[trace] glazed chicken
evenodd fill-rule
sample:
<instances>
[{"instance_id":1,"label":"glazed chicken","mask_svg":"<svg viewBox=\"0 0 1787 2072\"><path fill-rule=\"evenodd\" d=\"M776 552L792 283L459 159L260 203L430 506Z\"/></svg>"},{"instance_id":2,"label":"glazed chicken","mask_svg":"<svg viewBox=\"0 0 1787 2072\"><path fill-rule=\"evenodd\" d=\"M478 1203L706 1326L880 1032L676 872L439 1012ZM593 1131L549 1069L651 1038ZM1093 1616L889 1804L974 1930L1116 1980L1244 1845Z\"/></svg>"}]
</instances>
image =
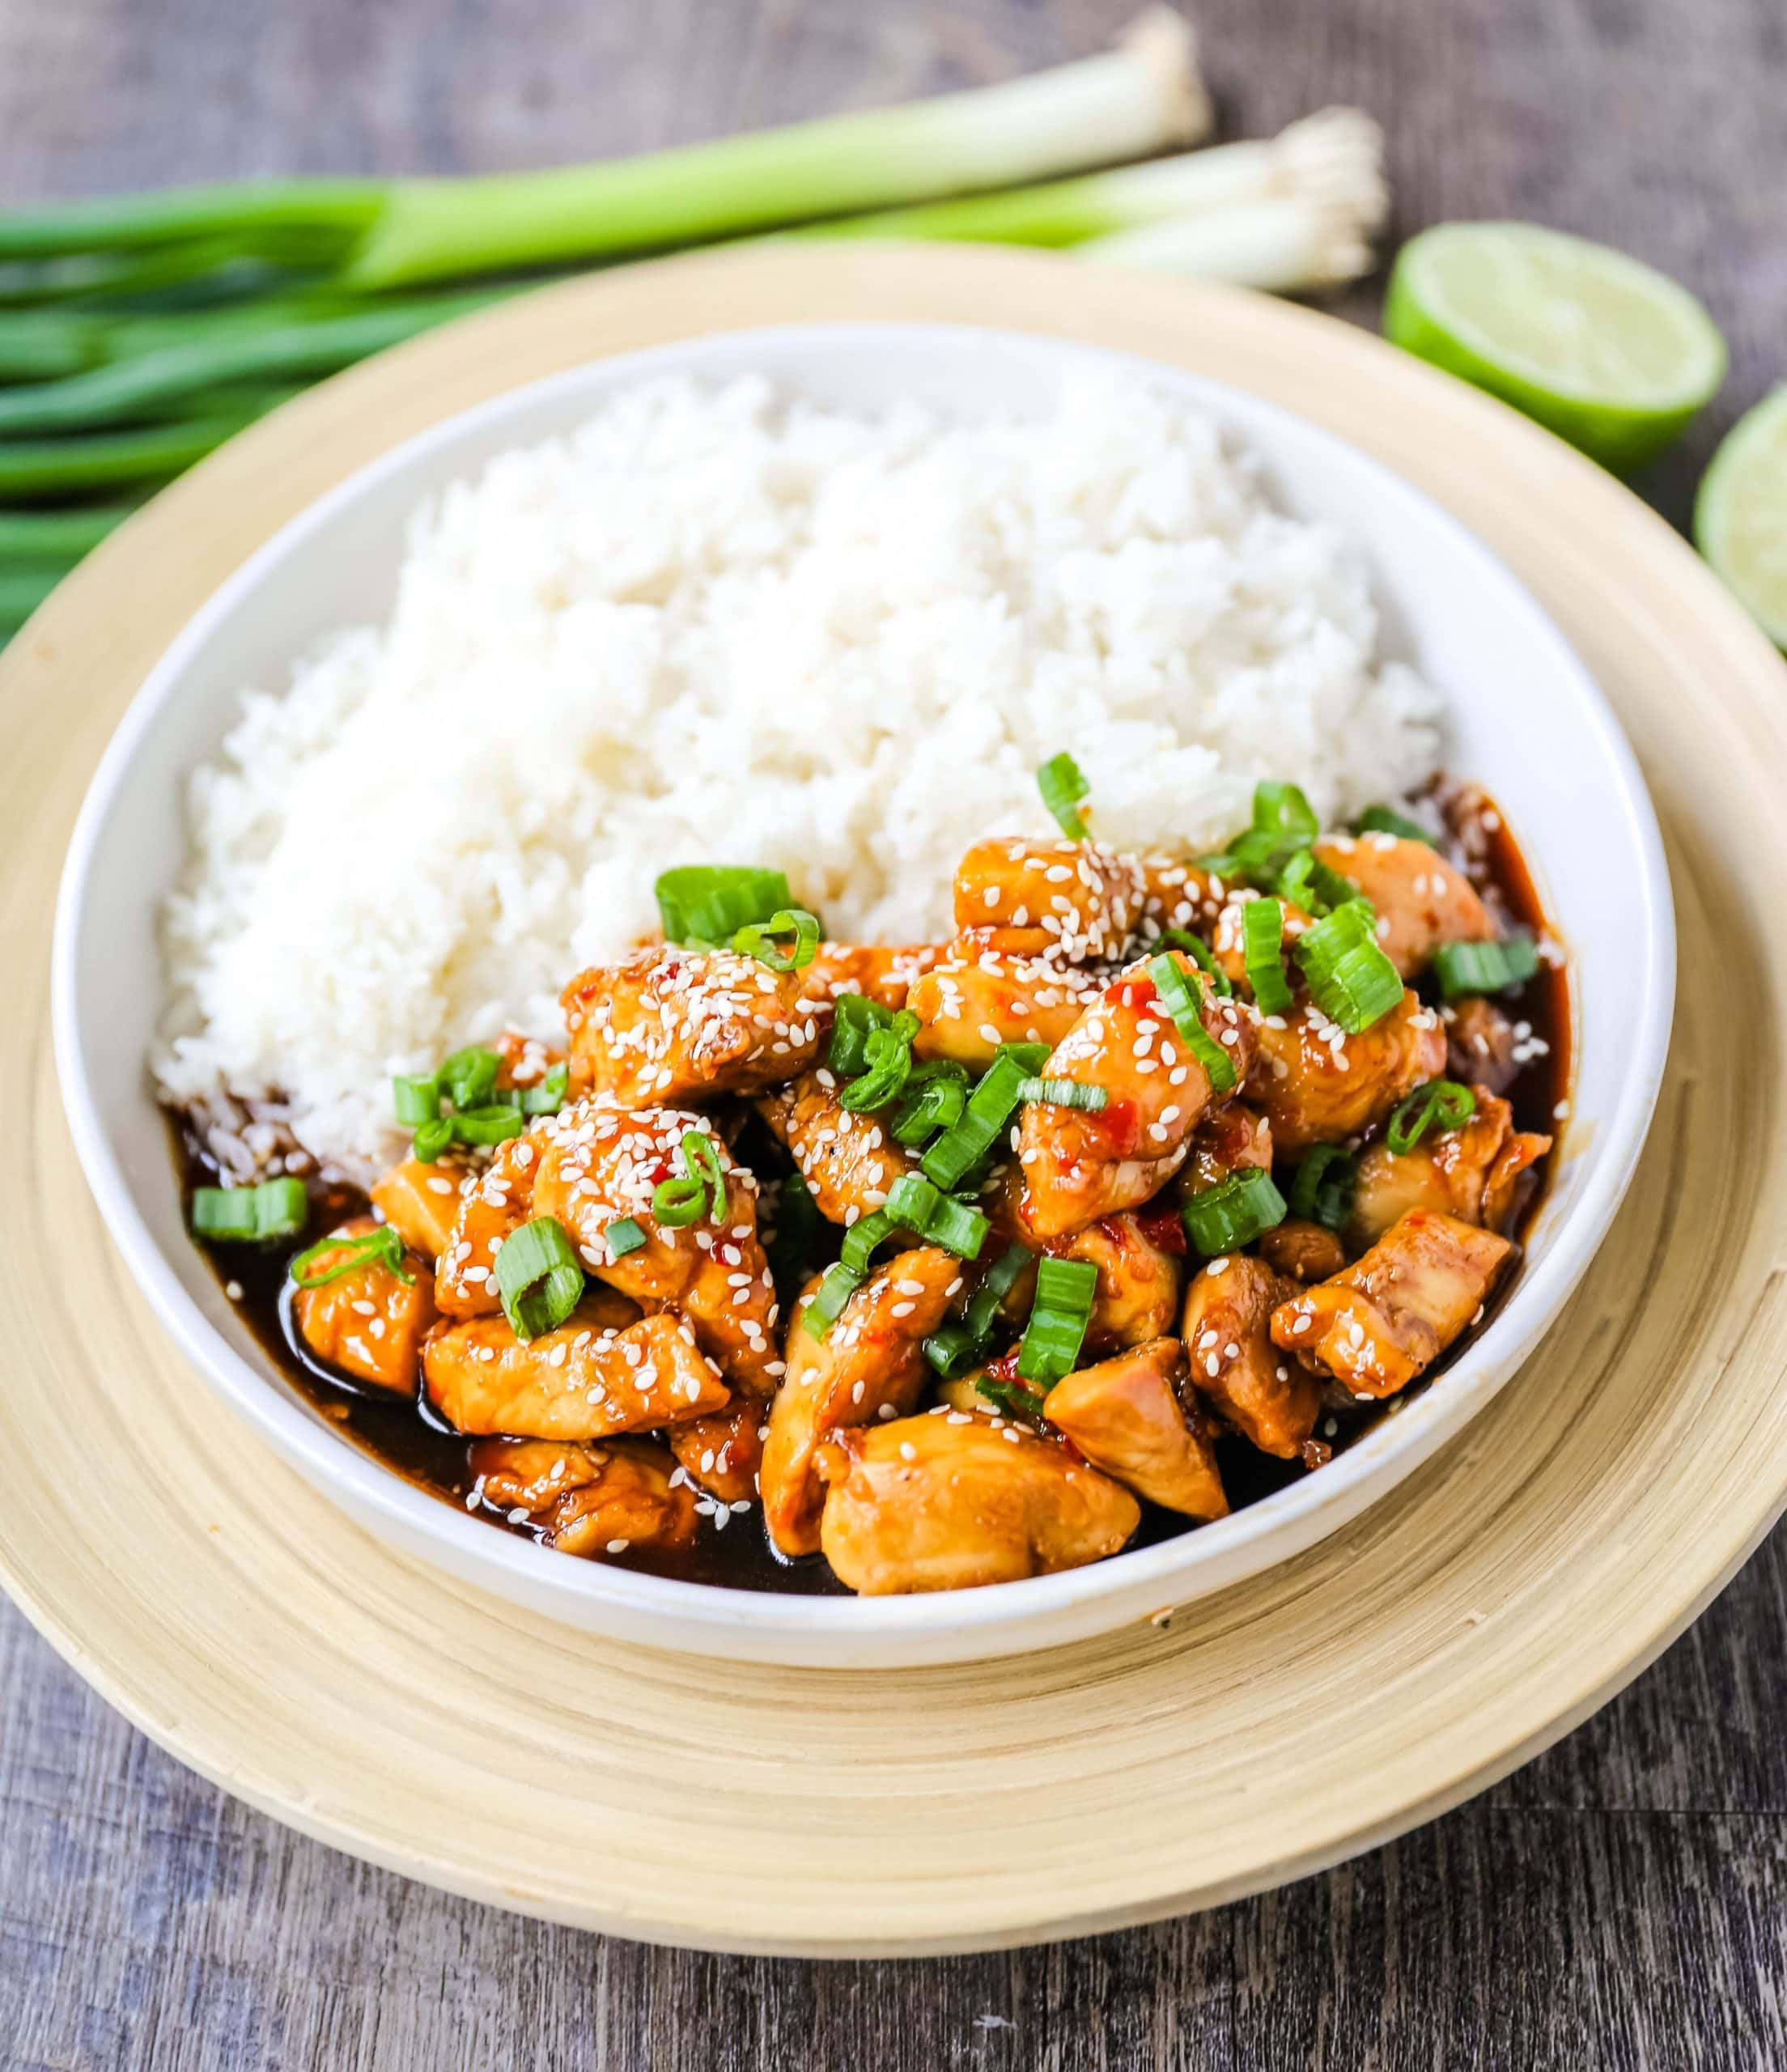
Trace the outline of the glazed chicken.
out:
<instances>
[{"instance_id":1,"label":"glazed chicken","mask_svg":"<svg viewBox=\"0 0 1787 2072\"><path fill-rule=\"evenodd\" d=\"M841 1581L861 1594L889 1594L979 1586L1041 1575L1104 1558L1125 1545L1140 1521L1135 1495L1058 1443L1000 1419L958 1411L941 1411L835 1433L820 1451L819 1470L826 1486L821 1542L825 1557Z\"/></svg>"},{"instance_id":2,"label":"glazed chicken","mask_svg":"<svg viewBox=\"0 0 1787 2072\"><path fill-rule=\"evenodd\" d=\"M949 939L890 947L838 941L787 899L734 925L741 885L775 874L693 866L677 873L719 948L656 943L579 974L564 991L567 1048L516 1034L398 1085L415 1143L371 1188L370 1208L296 1255L290 1322L316 1372L417 1400L456 1456L455 1497L557 1552L723 1582L775 1562L784 1582L882 1594L988 1586L1106 1559L1134 1537L1191 1530L1323 1463L1365 1424L1369 1407L1421 1378L1471 1331L1516 1255L1513 1230L1551 1149L1555 1092L1534 1083L1563 1019L1555 974L1462 998L1448 943L1495 944L1510 895L1461 837L1470 872L1429 844L1380 833L1325 835L1294 787L1263 785L1252 829L1217 855L1129 856L1091 839L977 840L954 875Z\"/></svg>"}]
</instances>

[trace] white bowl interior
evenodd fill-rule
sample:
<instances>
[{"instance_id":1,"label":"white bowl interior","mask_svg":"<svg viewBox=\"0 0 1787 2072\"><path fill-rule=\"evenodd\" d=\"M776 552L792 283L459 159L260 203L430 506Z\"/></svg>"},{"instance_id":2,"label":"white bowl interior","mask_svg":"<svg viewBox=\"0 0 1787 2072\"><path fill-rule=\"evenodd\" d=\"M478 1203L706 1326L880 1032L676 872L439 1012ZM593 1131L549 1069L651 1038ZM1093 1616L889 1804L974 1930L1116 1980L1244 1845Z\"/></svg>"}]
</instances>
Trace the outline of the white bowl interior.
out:
<instances>
[{"instance_id":1,"label":"white bowl interior","mask_svg":"<svg viewBox=\"0 0 1787 2072\"><path fill-rule=\"evenodd\" d=\"M1429 501L1358 451L1267 402L1178 370L1138 361L1136 371L1210 407L1263 461L1281 507L1342 526L1369 561L1385 618L1386 651L1414 660L1449 698L1448 767L1488 787L1513 828L1571 954L1577 1021L1573 1112L1520 1283L1493 1323L1442 1379L1319 1475L1222 1523L1070 1575L938 1598L869 1601L753 1596L623 1573L537 1551L410 1488L360 1453L272 1370L184 1231L164 1123L150 1095L142 1065L162 994L155 907L180 863L183 776L216 749L245 686L283 687L293 656L329 630L384 616L414 506L507 448L566 431L619 386L671 369L715 379L758 370L796 393L860 410L917 397L953 416L1047 412L1074 360L1118 357L1014 334L940 326L843 325L727 334L585 366L496 399L411 441L351 478L276 536L204 607L146 681L100 767L71 847L57 923L55 994L58 1065L83 1164L130 1267L200 1371L294 1463L369 1524L466 1578L579 1624L656 1644L763 1658L857 1665L990 1655L1073 1638L1199 1595L1314 1543L1444 1443L1530 1352L1590 1259L1636 1161L1662 1072L1673 993L1674 936L1667 880L1653 813L1629 751L1599 693L1550 620L1488 551Z\"/></svg>"}]
</instances>

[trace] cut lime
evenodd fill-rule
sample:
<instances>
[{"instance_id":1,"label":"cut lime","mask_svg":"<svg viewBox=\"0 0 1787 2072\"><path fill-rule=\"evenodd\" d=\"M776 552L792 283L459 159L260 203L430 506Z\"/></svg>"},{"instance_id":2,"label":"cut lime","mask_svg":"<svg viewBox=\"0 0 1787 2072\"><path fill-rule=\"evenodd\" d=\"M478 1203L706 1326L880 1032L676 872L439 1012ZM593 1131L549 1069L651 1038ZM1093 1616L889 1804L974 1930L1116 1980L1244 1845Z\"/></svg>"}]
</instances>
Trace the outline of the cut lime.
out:
<instances>
[{"instance_id":1,"label":"cut lime","mask_svg":"<svg viewBox=\"0 0 1787 2072\"><path fill-rule=\"evenodd\" d=\"M1446 224L1420 234L1402 248L1390 282L1383 327L1390 342L1500 397L1612 469L1629 469L1672 442L1721 384L1728 359L1724 342L1700 301L1667 277L1619 252L1573 236L1516 222Z\"/></svg>"},{"instance_id":2,"label":"cut lime","mask_svg":"<svg viewBox=\"0 0 1787 2072\"><path fill-rule=\"evenodd\" d=\"M1694 536L1706 559L1776 643L1787 650L1787 388L1783 386L1750 410L1722 440L1701 483L1695 508Z\"/></svg>"}]
</instances>

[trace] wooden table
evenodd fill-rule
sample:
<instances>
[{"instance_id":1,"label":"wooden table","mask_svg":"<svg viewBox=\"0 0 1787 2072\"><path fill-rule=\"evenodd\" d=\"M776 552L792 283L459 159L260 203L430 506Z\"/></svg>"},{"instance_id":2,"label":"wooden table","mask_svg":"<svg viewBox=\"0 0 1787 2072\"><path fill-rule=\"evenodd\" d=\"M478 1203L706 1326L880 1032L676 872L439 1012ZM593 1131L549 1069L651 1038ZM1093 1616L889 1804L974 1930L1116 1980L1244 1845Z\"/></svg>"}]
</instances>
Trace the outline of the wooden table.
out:
<instances>
[{"instance_id":1,"label":"wooden table","mask_svg":"<svg viewBox=\"0 0 1787 2072\"><path fill-rule=\"evenodd\" d=\"M1766 2067L1787 2061L1787 1533L1777 1533L1697 1626L1625 1695L1560 1747L1452 1816L1326 1876L1203 1917L1054 1949L927 1963L840 1968L660 1952L510 1918L368 1869L286 1832L193 1777L114 1717L0 1600L0 2065L8 2068L639 2067L1051 2066ZM495 168L631 149L994 79L1098 47L1132 11L1130 0L410 0L374 8L358 0L0 0L0 201L250 172ZM1787 245L1779 198L1787 135L1787 19L1775 0L1204 0L1206 57L1230 134L1261 134L1328 100L1356 100L1388 127L1399 231L1448 216L1531 216L1613 240L1668 269L1706 296L1734 348L1733 378L1705 422L1640 486L1679 523L1712 439L1787 367ZM1345 307L1369 323L1377 295L1363 289Z\"/></svg>"}]
</instances>

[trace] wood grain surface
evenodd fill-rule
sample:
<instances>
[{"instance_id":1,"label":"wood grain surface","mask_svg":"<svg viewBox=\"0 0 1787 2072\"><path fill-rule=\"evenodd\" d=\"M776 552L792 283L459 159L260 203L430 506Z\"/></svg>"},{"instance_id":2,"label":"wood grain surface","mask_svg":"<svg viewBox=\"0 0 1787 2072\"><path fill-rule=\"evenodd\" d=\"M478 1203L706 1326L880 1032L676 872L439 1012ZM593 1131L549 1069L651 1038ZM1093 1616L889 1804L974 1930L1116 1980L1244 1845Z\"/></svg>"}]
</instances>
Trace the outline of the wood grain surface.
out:
<instances>
[{"instance_id":1,"label":"wood grain surface","mask_svg":"<svg viewBox=\"0 0 1787 2072\"><path fill-rule=\"evenodd\" d=\"M1664 1662L1572 1740L1446 1820L1360 1862L1276 1895L1167 1926L1016 1955L841 1968L659 1953L508 1918L374 1871L296 1838L194 1779L112 1717L9 1611L0 1610L0 2062L15 2066L1776 2066L1787 2054L1787 1739L1780 1731L1787 1563L1779 1535ZM242 6L224 0L0 6L0 195L255 170L504 165L646 144L1004 74L1099 44L1125 5L764 6L667 0L638 8L514 0ZM1329 98L1359 100L1390 127L1402 228L1447 214L1532 214L1615 240L1670 268L1706 293L1734 347L1734 379L1708 426L1646 486L1678 516L1710 435L1782 371L1787 284L1776 168L1787 133L1787 28L1776 1L1441 0L1225 1L1203 10L1211 66L1233 132L1259 132Z\"/></svg>"}]
</instances>

